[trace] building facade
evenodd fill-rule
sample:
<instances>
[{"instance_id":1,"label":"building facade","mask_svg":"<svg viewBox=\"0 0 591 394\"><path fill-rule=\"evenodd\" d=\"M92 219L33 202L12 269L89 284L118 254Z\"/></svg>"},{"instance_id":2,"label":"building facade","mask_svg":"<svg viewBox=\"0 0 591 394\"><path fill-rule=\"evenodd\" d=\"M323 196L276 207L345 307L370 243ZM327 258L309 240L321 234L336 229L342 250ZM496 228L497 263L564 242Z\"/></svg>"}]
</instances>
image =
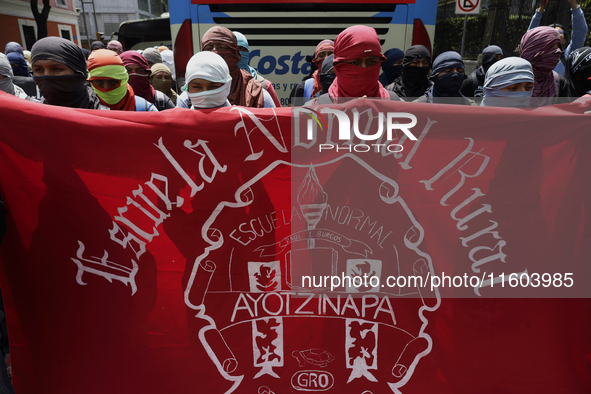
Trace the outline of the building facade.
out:
<instances>
[{"instance_id":1,"label":"building facade","mask_svg":"<svg viewBox=\"0 0 591 394\"><path fill-rule=\"evenodd\" d=\"M5 44L11 41L19 42L25 50L30 50L32 46L37 40L37 26L31 10L30 0L0 0L0 51L4 51ZM78 23L78 12L76 12L75 0L50 0L51 9L49 13L47 25L48 31L48 36L57 36L65 38L74 42L80 46ZM43 7L42 0L37 0L40 13Z\"/></svg>"}]
</instances>

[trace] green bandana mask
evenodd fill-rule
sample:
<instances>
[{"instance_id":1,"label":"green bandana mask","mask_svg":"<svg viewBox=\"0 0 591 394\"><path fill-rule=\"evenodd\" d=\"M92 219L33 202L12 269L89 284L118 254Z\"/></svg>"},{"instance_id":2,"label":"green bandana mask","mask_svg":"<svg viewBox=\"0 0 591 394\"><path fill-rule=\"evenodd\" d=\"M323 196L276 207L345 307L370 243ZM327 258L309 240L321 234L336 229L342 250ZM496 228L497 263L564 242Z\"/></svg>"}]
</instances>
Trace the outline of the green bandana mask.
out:
<instances>
[{"instance_id":1,"label":"green bandana mask","mask_svg":"<svg viewBox=\"0 0 591 394\"><path fill-rule=\"evenodd\" d=\"M109 105L114 105L120 102L124 98L127 93L127 84L129 77L124 67L117 65L108 65L106 66L98 67L89 72L89 77L101 77L121 80L120 86L117 87L109 91L104 91L100 90L93 85L92 84L93 89L100 99Z\"/></svg>"}]
</instances>

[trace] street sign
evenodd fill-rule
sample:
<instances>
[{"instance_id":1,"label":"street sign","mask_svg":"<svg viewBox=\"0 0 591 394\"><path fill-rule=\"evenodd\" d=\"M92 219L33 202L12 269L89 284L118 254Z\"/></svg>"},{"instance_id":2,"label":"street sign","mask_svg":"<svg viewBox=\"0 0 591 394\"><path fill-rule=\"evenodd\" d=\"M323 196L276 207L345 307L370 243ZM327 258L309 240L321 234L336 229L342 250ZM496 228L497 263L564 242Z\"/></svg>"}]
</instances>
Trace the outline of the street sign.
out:
<instances>
[{"instance_id":1,"label":"street sign","mask_svg":"<svg viewBox=\"0 0 591 394\"><path fill-rule=\"evenodd\" d=\"M455 14L461 15L476 14L480 13L480 0L456 0L456 5Z\"/></svg>"}]
</instances>

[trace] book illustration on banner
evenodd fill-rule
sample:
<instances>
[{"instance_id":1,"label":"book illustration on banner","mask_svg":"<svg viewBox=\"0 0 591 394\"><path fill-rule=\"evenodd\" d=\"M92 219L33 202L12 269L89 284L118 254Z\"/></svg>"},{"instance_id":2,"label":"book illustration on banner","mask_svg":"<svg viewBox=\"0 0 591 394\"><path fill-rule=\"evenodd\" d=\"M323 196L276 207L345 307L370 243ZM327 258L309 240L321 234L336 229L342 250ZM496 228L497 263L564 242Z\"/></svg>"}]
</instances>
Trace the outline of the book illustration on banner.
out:
<instances>
[{"instance_id":1,"label":"book illustration on banner","mask_svg":"<svg viewBox=\"0 0 591 394\"><path fill-rule=\"evenodd\" d=\"M425 277L434 271L430 256L422 249L423 230L398 192L397 184L354 156L345 155L328 162L303 165L277 162L240 187L235 193L236 201L220 203L207 221L202 232L210 246L196 259L185 295L186 304L196 311L196 318L208 322L199 332L200 343L221 374L230 384L226 392L242 392L242 382L256 381L269 392L347 390L381 392L395 392L408 382L421 358L431 351L432 339L425 331L429 317L440 305L439 291L411 284L404 286L387 286L385 280L387 276ZM342 172L361 180L362 186L341 183ZM409 308L417 311L413 318L397 321L398 308L407 312ZM270 180L285 179L285 187L266 188ZM278 188L292 194L291 198L277 193Z\"/></svg>"}]
</instances>

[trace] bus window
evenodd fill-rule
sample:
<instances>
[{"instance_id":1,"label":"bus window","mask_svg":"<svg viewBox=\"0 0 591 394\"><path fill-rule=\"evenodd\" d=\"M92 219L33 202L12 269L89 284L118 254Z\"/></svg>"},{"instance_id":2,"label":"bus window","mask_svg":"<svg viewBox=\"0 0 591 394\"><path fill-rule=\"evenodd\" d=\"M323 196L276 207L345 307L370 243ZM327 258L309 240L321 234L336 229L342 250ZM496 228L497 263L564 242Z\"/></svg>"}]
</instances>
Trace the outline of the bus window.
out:
<instances>
[{"instance_id":1,"label":"bus window","mask_svg":"<svg viewBox=\"0 0 591 394\"><path fill-rule=\"evenodd\" d=\"M143 19L139 20L127 21L120 24L118 34L118 39L122 44L124 50L132 50L145 49L149 47L166 46L172 49L171 38L170 21L169 17L160 17L162 18Z\"/></svg>"}]
</instances>

